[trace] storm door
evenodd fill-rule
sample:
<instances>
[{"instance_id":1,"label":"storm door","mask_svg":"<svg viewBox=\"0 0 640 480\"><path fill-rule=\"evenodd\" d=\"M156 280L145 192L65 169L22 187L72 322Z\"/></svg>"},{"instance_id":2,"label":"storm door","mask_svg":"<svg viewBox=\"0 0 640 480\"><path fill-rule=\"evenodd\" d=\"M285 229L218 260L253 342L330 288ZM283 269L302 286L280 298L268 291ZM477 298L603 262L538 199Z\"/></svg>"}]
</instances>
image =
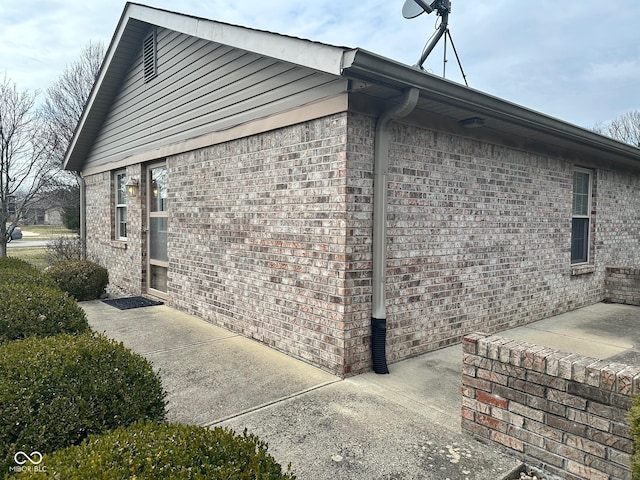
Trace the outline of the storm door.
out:
<instances>
[{"instance_id":1,"label":"storm door","mask_svg":"<svg viewBox=\"0 0 640 480\"><path fill-rule=\"evenodd\" d=\"M148 249L147 280L148 292L163 297L167 295L167 274L169 266L167 248L168 213L167 208L167 170L165 164L155 164L148 167L147 172L147 198L149 199L147 223L148 227Z\"/></svg>"}]
</instances>

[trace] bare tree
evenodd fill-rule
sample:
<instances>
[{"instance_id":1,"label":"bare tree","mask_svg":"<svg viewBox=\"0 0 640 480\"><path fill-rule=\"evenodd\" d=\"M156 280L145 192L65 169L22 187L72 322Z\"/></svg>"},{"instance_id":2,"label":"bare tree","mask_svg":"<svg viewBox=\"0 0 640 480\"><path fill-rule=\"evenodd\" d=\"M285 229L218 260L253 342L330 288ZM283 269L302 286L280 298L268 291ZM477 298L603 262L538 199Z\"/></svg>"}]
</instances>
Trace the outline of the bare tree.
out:
<instances>
[{"instance_id":1,"label":"bare tree","mask_svg":"<svg viewBox=\"0 0 640 480\"><path fill-rule=\"evenodd\" d=\"M628 112L613 120L596 125L593 130L597 132L628 144L638 147L640 147L640 111L636 110Z\"/></svg>"},{"instance_id":2,"label":"bare tree","mask_svg":"<svg viewBox=\"0 0 640 480\"><path fill-rule=\"evenodd\" d=\"M102 42L89 42L82 50L78 59L74 62L68 65L56 81L47 89L45 101L42 110L50 136L56 139L55 148L52 152L52 159L61 166L95 82L99 73L104 56L105 49ZM58 188L58 198L62 200L63 222L67 228L79 228L80 202L80 190L77 179L71 172L64 174L61 178L65 180Z\"/></svg>"},{"instance_id":3,"label":"bare tree","mask_svg":"<svg viewBox=\"0 0 640 480\"><path fill-rule=\"evenodd\" d=\"M16 85L6 77L0 83L0 257L7 257L7 244L11 238L11 233L29 204L38 194L43 192L56 178L60 170L58 166L51 162L50 152L56 148L55 140L50 137L35 106L36 94L25 91L18 91Z\"/></svg>"},{"instance_id":4,"label":"bare tree","mask_svg":"<svg viewBox=\"0 0 640 480\"><path fill-rule=\"evenodd\" d=\"M104 45L100 42L89 42L82 50L79 59L68 65L56 82L47 89L43 110L51 134L57 139L56 148L53 154L61 165L85 106L87 102L96 79L99 73L104 56Z\"/></svg>"}]
</instances>

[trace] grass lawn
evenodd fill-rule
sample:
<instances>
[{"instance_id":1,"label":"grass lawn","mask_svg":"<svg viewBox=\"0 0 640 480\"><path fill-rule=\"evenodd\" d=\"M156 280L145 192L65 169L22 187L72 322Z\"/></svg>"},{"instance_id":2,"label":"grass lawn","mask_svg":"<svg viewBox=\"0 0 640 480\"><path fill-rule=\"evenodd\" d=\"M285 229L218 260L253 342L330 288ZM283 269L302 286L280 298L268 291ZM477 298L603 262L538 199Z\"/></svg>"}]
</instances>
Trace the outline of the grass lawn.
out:
<instances>
[{"instance_id":1,"label":"grass lawn","mask_svg":"<svg viewBox=\"0 0 640 480\"><path fill-rule=\"evenodd\" d=\"M43 269L48 266L46 259L46 247L21 247L19 248L11 248L8 252L8 256L21 259L26 261L38 268Z\"/></svg>"},{"instance_id":2,"label":"grass lawn","mask_svg":"<svg viewBox=\"0 0 640 480\"><path fill-rule=\"evenodd\" d=\"M52 240L61 236L69 236L74 235L77 233L60 226L38 225L21 227L24 240ZM22 259L30 263L38 268L43 269L48 266L46 258L46 246L38 247L19 247L9 248L8 252L8 256Z\"/></svg>"},{"instance_id":3,"label":"grass lawn","mask_svg":"<svg viewBox=\"0 0 640 480\"><path fill-rule=\"evenodd\" d=\"M28 225L26 226L21 226L23 234L23 238L27 239L48 240L61 236L74 235L74 232L61 226L39 225Z\"/></svg>"}]
</instances>

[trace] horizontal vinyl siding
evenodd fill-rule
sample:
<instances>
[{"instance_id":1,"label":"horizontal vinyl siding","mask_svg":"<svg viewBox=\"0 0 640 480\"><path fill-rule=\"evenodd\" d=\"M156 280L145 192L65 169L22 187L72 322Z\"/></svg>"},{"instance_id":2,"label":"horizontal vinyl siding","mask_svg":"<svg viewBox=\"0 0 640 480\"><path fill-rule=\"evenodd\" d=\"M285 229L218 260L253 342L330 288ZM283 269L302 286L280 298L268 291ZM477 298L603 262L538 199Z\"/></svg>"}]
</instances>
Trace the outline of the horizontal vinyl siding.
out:
<instances>
[{"instance_id":1,"label":"horizontal vinyl siding","mask_svg":"<svg viewBox=\"0 0 640 480\"><path fill-rule=\"evenodd\" d=\"M345 80L264 57L167 30L158 29L158 76L149 83L144 82L142 71L142 51L138 52L89 155L85 167L94 168L107 163L120 161L128 157L160 146L187 140L210 132L223 130L345 92Z\"/></svg>"}]
</instances>

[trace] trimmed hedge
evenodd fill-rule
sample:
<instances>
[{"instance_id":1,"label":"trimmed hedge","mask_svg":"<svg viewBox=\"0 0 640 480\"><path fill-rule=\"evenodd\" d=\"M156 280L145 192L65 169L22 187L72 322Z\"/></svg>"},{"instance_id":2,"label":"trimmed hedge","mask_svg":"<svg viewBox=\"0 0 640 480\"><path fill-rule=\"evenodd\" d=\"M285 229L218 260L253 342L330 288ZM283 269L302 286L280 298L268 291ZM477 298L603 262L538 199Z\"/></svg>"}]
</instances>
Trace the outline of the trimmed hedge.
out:
<instances>
[{"instance_id":1,"label":"trimmed hedge","mask_svg":"<svg viewBox=\"0 0 640 480\"><path fill-rule=\"evenodd\" d=\"M32 336L49 336L61 333L80 333L89 331L89 325L84 311L78 306L77 302L56 287L48 287L35 284L24 283L20 284L0 284L0 345L8 341L20 339Z\"/></svg>"},{"instance_id":2,"label":"trimmed hedge","mask_svg":"<svg viewBox=\"0 0 640 480\"><path fill-rule=\"evenodd\" d=\"M640 395L638 395L633 398L633 404L631 409L629 410L627 418L630 426L629 433L633 439L634 443L634 453L631 459L631 464L632 480L640 480Z\"/></svg>"},{"instance_id":3,"label":"trimmed hedge","mask_svg":"<svg viewBox=\"0 0 640 480\"><path fill-rule=\"evenodd\" d=\"M0 258L0 285L11 284L25 284L45 286L57 289L57 285L51 277L47 276L41 271L27 262L23 260L11 257Z\"/></svg>"},{"instance_id":4,"label":"trimmed hedge","mask_svg":"<svg viewBox=\"0 0 640 480\"><path fill-rule=\"evenodd\" d=\"M190 425L143 422L138 422L128 427L118 429L100 436L91 436L78 446L70 447L45 456L40 465L46 468L46 472L21 472L16 478L48 479L52 478L75 479L118 480L129 478L152 479L184 479L267 480L296 479L290 472L283 473L281 467L268 452L267 444L256 437L245 432L241 435L236 435L231 430L218 427L211 429Z\"/></svg>"},{"instance_id":5,"label":"trimmed hedge","mask_svg":"<svg viewBox=\"0 0 640 480\"><path fill-rule=\"evenodd\" d=\"M89 435L100 433L141 420L163 421L165 417L165 395L160 379L146 359L102 335L61 335L45 338L34 337L20 341L8 342L0 347L0 472L7 472L10 466L15 466L13 455L18 451L30 452L36 450L44 454L69 446L78 444Z\"/></svg>"},{"instance_id":6,"label":"trimmed hedge","mask_svg":"<svg viewBox=\"0 0 640 480\"><path fill-rule=\"evenodd\" d=\"M93 262L85 260L73 260L54 264L46 269L45 273L52 278L59 287L61 289L79 301L93 300L101 297L105 292L106 287L109 283L108 272L105 268Z\"/></svg>"},{"instance_id":7,"label":"trimmed hedge","mask_svg":"<svg viewBox=\"0 0 640 480\"><path fill-rule=\"evenodd\" d=\"M23 269L27 269L38 270L30 264L24 260L13 257L5 257L0 259L0 272L7 270Z\"/></svg>"}]
</instances>

